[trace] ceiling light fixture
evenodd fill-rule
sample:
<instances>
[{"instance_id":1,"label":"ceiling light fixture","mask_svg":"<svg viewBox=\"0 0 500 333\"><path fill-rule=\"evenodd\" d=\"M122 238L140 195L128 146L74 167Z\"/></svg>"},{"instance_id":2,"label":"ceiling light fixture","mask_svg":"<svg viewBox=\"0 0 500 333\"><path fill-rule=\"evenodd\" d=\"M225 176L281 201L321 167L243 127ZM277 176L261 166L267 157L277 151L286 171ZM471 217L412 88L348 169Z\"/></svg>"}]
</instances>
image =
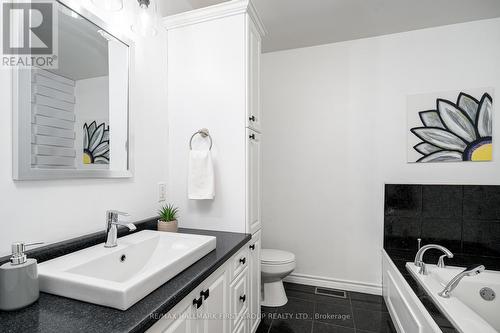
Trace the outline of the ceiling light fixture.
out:
<instances>
[{"instance_id":1,"label":"ceiling light fixture","mask_svg":"<svg viewBox=\"0 0 500 333\"><path fill-rule=\"evenodd\" d=\"M118 11L122 9L123 7L123 0L92 0L92 3L96 6L100 8L104 9L108 11Z\"/></svg>"},{"instance_id":2,"label":"ceiling light fixture","mask_svg":"<svg viewBox=\"0 0 500 333\"><path fill-rule=\"evenodd\" d=\"M157 34L157 24L158 18L156 4L154 0L137 0L139 4L140 9L135 22L131 27L132 31L146 37L149 36L153 36Z\"/></svg>"}]
</instances>

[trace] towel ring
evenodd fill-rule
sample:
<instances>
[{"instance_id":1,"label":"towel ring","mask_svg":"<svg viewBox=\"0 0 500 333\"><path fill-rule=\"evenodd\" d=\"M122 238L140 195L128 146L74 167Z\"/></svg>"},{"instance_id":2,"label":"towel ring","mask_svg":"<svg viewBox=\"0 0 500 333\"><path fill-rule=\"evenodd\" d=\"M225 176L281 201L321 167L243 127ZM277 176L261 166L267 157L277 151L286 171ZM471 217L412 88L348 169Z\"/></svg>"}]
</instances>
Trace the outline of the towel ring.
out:
<instances>
[{"instance_id":1,"label":"towel ring","mask_svg":"<svg viewBox=\"0 0 500 333\"><path fill-rule=\"evenodd\" d=\"M210 145L209 150L213 149L212 148L213 143L212 138L209 133L208 129L204 128L203 128L194 133L191 137L189 143L189 147L191 151L192 149L192 141L195 136L199 134L200 135L204 138L208 137L210 141Z\"/></svg>"}]
</instances>

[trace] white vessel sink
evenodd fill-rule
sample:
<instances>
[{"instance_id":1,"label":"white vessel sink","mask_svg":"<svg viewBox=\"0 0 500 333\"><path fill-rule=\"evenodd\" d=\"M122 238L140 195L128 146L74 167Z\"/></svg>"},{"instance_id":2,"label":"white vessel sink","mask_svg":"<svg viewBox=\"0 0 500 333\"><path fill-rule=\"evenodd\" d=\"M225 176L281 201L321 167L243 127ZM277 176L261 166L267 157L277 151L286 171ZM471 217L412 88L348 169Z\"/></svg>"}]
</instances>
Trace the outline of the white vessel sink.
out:
<instances>
[{"instance_id":1,"label":"white vessel sink","mask_svg":"<svg viewBox=\"0 0 500 333\"><path fill-rule=\"evenodd\" d=\"M216 237L146 230L127 236L118 239L118 246L113 248L104 248L104 243L41 263L38 267L40 287L41 291L119 309L125 310L216 248Z\"/></svg>"}]
</instances>

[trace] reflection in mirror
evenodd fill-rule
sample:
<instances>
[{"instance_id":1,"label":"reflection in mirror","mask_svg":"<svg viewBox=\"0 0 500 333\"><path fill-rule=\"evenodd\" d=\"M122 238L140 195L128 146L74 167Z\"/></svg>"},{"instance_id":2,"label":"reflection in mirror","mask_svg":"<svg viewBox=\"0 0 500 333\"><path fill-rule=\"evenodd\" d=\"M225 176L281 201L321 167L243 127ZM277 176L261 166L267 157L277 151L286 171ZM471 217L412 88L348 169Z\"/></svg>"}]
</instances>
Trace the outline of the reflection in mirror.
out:
<instances>
[{"instance_id":1,"label":"reflection in mirror","mask_svg":"<svg viewBox=\"0 0 500 333\"><path fill-rule=\"evenodd\" d=\"M128 122L129 46L114 37L104 29L63 5L58 3L58 69L31 68L31 107L29 111L19 107L18 112L31 112L31 118L31 140L31 161L28 172L18 172L18 179L70 178L74 176L81 177L106 177L114 174L101 171L115 171L114 175L124 176L121 172L129 170L128 141ZM19 85L27 84L20 78ZM21 137L19 141L21 147L23 141Z\"/></svg>"}]
</instances>

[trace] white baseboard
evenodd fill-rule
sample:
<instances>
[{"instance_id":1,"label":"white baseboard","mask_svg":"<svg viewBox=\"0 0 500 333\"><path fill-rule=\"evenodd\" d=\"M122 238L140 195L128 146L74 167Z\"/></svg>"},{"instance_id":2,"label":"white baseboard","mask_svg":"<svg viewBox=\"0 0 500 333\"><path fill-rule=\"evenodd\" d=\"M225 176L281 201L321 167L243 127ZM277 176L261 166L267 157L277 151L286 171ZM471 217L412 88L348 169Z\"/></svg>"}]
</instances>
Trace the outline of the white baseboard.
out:
<instances>
[{"instance_id":1,"label":"white baseboard","mask_svg":"<svg viewBox=\"0 0 500 333\"><path fill-rule=\"evenodd\" d=\"M366 283L355 281L334 279L326 277L316 276L298 273L293 273L284 279L285 282L287 282L308 285L320 287L330 288L349 291L372 294L377 295L382 295L382 285Z\"/></svg>"}]
</instances>

